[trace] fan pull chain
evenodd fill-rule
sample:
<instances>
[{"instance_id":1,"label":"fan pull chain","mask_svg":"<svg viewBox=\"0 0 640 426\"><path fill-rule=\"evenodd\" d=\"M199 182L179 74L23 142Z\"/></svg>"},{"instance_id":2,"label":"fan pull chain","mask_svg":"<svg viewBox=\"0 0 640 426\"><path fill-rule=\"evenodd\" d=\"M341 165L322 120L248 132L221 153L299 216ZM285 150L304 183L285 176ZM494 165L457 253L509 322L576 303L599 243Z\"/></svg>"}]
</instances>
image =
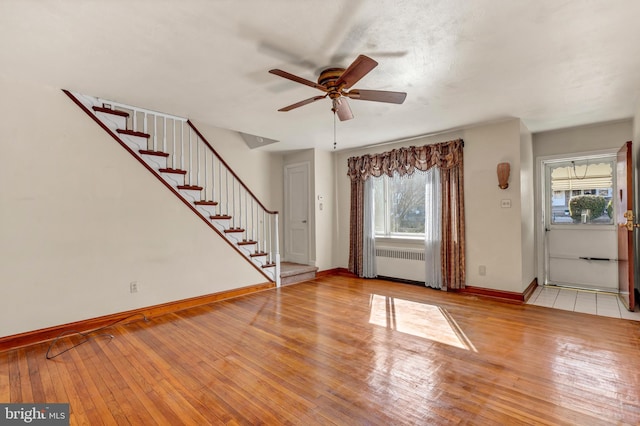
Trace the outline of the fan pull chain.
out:
<instances>
[{"instance_id":1,"label":"fan pull chain","mask_svg":"<svg viewBox=\"0 0 640 426\"><path fill-rule=\"evenodd\" d=\"M336 112L334 108L333 128L334 132L333 131L334 135L333 149L336 150L337 143L336 138Z\"/></svg>"}]
</instances>

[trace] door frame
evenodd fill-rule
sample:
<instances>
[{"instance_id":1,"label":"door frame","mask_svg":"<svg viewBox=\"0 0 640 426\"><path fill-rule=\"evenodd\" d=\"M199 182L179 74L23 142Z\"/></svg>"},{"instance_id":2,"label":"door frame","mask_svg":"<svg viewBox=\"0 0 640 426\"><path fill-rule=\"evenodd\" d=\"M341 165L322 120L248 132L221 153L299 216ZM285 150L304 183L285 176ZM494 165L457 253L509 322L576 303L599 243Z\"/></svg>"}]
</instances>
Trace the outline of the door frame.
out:
<instances>
[{"instance_id":1,"label":"door frame","mask_svg":"<svg viewBox=\"0 0 640 426\"><path fill-rule=\"evenodd\" d=\"M635 201L636 196L635 192L634 183L635 172L633 158L633 146L632 141L626 141L618 151L616 168L616 172L620 174L621 169L620 165L623 164L625 182L623 186L615 192L617 197L619 190L619 201L615 202L620 206L616 215L618 230L618 253L623 252L622 258L619 256L618 296L625 305L629 311L634 311L636 303L635 295L636 291L635 279L636 277L635 268L637 260L635 255L636 229L637 213ZM631 230L626 230L625 223L631 223ZM622 296L628 292L628 296L626 299ZM626 213L631 213L631 217L627 218Z\"/></svg>"},{"instance_id":2,"label":"door frame","mask_svg":"<svg viewBox=\"0 0 640 426\"><path fill-rule=\"evenodd\" d=\"M603 156L611 155L615 158L618 148L610 148L610 149L558 154L546 156L541 156L536 158L536 165L537 177L535 180L536 187L535 191L535 224L537 268L537 277L540 277L539 283L543 285L548 282L548 259L546 247L546 223L547 215L546 196L547 198L545 167L548 162L580 157Z\"/></svg>"},{"instance_id":3,"label":"door frame","mask_svg":"<svg viewBox=\"0 0 640 426\"><path fill-rule=\"evenodd\" d=\"M307 264L313 266L315 262L312 261L311 244L311 230L314 225L313 211L311 201L312 197L311 190L311 181L310 177L311 169L311 165L310 161L303 161L284 165L284 170L283 175L284 181L283 196L284 200L283 225L284 261L290 261L287 257L289 251L287 245L289 229L288 228L289 222L286 216L291 201L289 197L289 170L293 168L304 167L307 177L307 212L308 216L307 221L307 245L306 249L307 253Z\"/></svg>"}]
</instances>

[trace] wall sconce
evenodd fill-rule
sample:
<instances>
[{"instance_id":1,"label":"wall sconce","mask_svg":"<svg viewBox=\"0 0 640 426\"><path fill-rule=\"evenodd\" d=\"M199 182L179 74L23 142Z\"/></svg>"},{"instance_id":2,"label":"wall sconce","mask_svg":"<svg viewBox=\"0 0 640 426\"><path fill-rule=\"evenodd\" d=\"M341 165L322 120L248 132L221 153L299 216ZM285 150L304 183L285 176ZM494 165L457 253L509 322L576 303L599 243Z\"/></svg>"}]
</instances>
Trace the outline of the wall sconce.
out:
<instances>
[{"instance_id":1,"label":"wall sconce","mask_svg":"<svg viewBox=\"0 0 640 426\"><path fill-rule=\"evenodd\" d=\"M499 186L499 188L503 189L507 189L509 185L508 184L509 177L510 171L510 164L506 162L497 164L497 171Z\"/></svg>"}]
</instances>

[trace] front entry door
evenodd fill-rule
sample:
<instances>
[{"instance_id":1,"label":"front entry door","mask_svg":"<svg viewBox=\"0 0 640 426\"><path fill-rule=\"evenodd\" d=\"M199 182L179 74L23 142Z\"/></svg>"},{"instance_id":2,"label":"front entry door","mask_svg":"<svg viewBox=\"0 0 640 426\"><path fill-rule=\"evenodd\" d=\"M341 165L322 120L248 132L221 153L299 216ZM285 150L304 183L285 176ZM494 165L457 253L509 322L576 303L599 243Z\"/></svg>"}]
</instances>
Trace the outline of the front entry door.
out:
<instances>
[{"instance_id":1,"label":"front entry door","mask_svg":"<svg viewBox=\"0 0 640 426\"><path fill-rule=\"evenodd\" d=\"M617 173L618 189L618 193L615 198L618 204L617 214L618 234L618 286L619 296L630 311L633 311L635 307L634 282L634 264L633 231L635 228L634 224L633 203L632 170L632 142L626 142L618 152L616 169Z\"/></svg>"},{"instance_id":2,"label":"front entry door","mask_svg":"<svg viewBox=\"0 0 640 426\"><path fill-rule=\"evenodd\" d=\"M309 167L309 163L300 163L302 164L289 165L285 166L285 214L284 220L285 224L284 228L285 234L285 260L296 263L303 264L308 264L309 260Z\"/></svg>"},{"instance_id":3,"label":"front entry door","mask_svg":"<svg viewBox=\"0 0 640 426\"><path fill-rule=\"evenodd\" d=\"M588 289L618 292L617 233L612 199L616 192L616 153L612 152L607 154L590 155L561 158L545 161L545 241L546 259L545 284L553 284Z\"/></svg>"}]
</instances>

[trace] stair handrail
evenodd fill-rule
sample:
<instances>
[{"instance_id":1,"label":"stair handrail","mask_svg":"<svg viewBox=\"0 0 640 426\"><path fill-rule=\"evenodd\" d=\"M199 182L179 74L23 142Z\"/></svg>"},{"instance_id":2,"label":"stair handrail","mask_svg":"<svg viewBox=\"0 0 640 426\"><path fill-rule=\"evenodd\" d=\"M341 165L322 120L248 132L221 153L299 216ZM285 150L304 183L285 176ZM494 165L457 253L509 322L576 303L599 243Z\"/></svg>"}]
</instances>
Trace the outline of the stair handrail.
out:
<instances>
[{"instance_id":1,"label":"stair handrail","mask_svg":"<svg viewBox=\"0 0 640 426\"><path fill-rule=\"evenodd\" d=\"M280 283L279 272L280 268L278 211L268 209L233 170L189 119L171 114L134 106L101 98L94 98L104 108L119 110L130 111L131 127L134 132L141 132L152 137L153 151L170 152L173 163L169 170L185 170L184 161L187 154L183 150L185 149L184 130L188 132L189 168L193 159L190 129L196 136L196 164L197 170L189 170L189 181L187 186L191 186L194 173L197 178L197 187L200 181L200 150L197 146L199 142L205 147L224 169L232 178L231 183L235 182L252 201L250 213L252 222L251 224L252 232L260 235L260 225L256 228L253 223L254 213L260 222L258 209L254 212L254 201L263 213L273 217L273 228L265 223L262 232L263 241L258 238L257 252L268 253L267 261L265 266L275 265L276 271L274 279L279 287ZM180 169L176 168L175 159L178 154L176 150L176 123L180 124L180 150L179 155L181 163ZM158 151L158 124L161 124L162 149ZM231 190L232 202L232 209L235 213L235 190L233 185ZM240 208L238 220L242 226L242 199L237 200ZM173 149L167 146L167 139L168 129L174 133L169 138L173 145ZM143 125L141 130L138 121L138 114L142 114ZM207 162L205 154L205 173L204 180L207 181ZM225 197L228 209L229 195L227 186ZM167 128L167 120L172 121L171 129ZM228 186L229 179L227 175L225 181ZM244 222L248 226L248 216ZM245 208L249 208L245 199ZM152 125L153 132L148 131ZM215 193L215 185L211 188ZM206 188L204 194L205 198L207 194ZM234 215L233 221L234 225L236 220ZM212 174L214 167L212 163ZM268 247L270 251L265 252ZM220 192L219 197L223 198Z\"/></svg>"},{"instance_id":2,"label":"stair handrail","mask_svg":"<svg viewBox=\"0 0 640 426\"><path fill-rule=\"evenodd\" d=\"M207 147L214 153L219 160L229 171L232 175L255 200L264 211L270 214L278 214L278 211L274 210L270 210L265 207L259 199L248 187L236 174L233 170L224 160L211 145L207 140L189 119L187 119L187 123L191 128L198 136Z\"/></svg>"},{"instance_id":3,"label":"stair handrail","mask_svg":"<svg viewBox=\"0 0 640 426\"><path fill-rule=\"evenodd\" d=\"M257 196L253 193L237 174L233 170L196 127L190 119L149 109L139 107L135 107L127 104L104 99L102 98L97 98L100 103L104 105L108 105L112 106L161 117L183 122L189 125L190 127L226 168L231 174L267 213L272 214L278 214L278 210L271 210L267 209ZM134 129L137 129L137 115L133 114L132 120ZM145 133L148 129L144 129ZM154 131L154 137L156 136Z\"/></svg>"}]
</instances>

